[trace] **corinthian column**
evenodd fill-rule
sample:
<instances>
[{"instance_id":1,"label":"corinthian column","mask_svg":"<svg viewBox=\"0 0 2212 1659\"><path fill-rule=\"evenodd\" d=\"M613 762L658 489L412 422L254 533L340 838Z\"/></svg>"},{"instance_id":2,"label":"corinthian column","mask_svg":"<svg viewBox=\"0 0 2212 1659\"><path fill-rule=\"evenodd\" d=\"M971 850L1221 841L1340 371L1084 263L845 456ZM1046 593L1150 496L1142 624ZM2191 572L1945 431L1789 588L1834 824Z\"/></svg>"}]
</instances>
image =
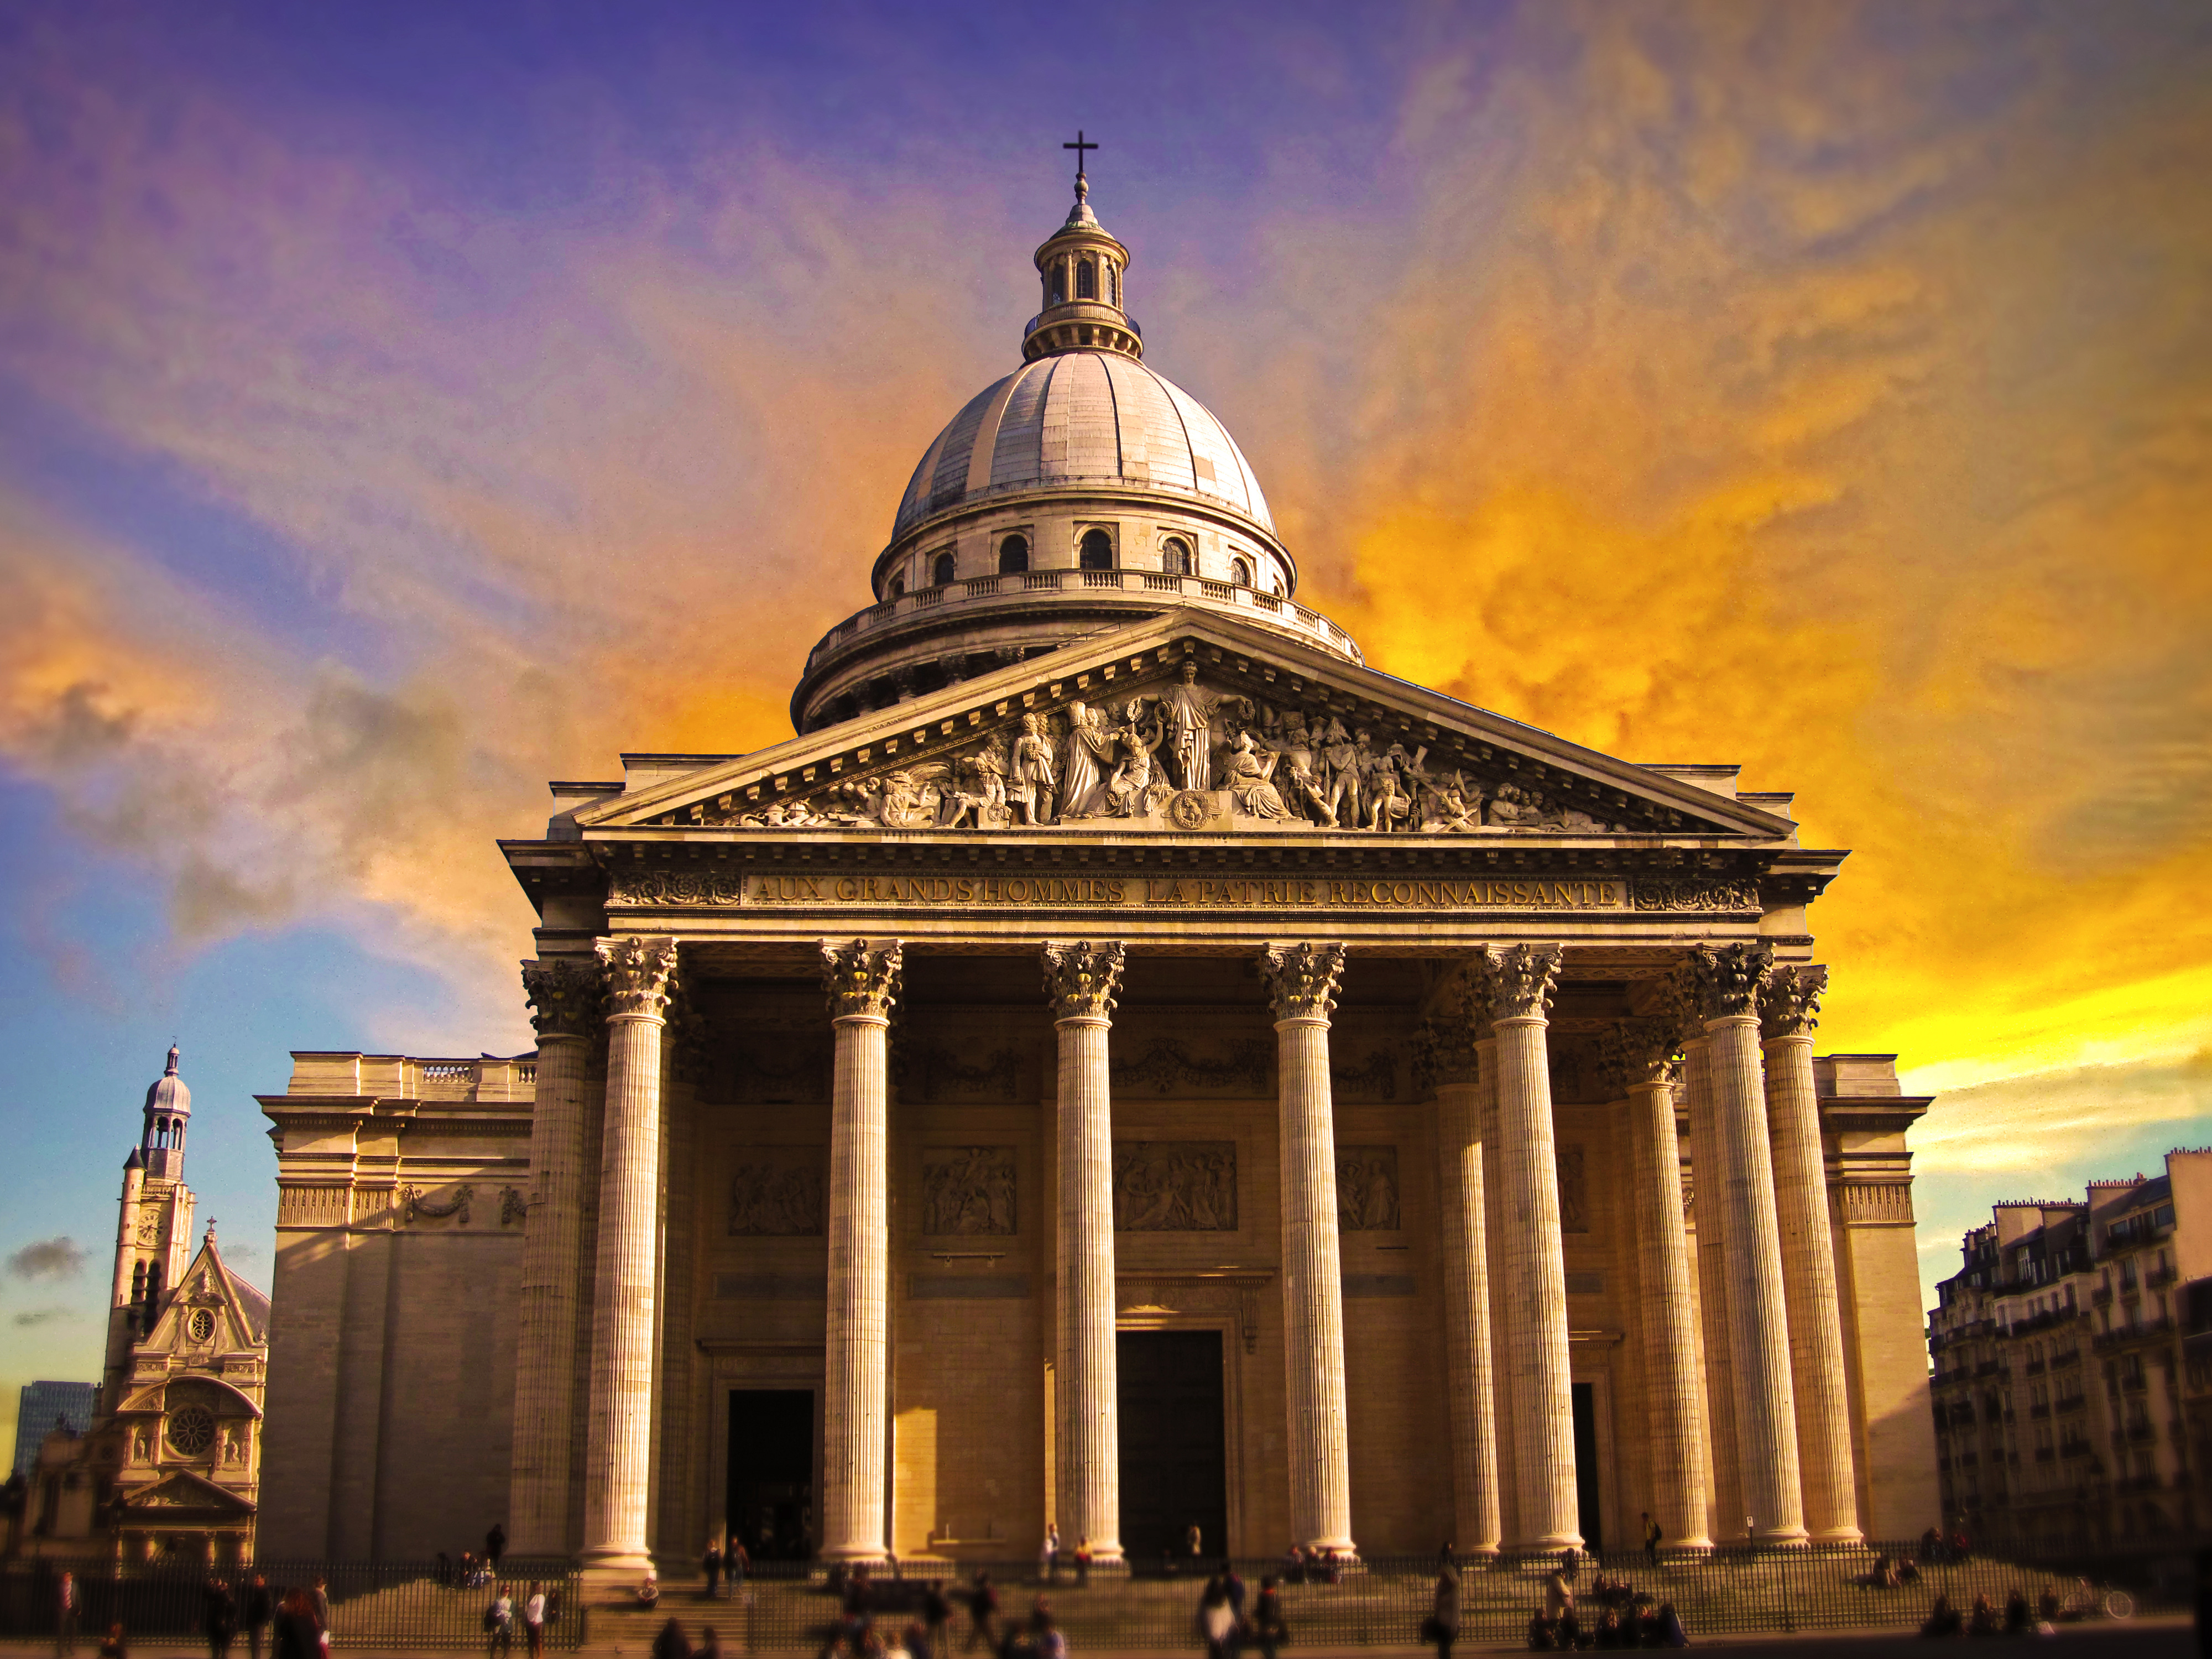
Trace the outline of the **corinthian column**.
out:
<instances>
[{"instance_id":1,"label":"corinthian column","mask_svg":"<svg viewBox=\"0 0 2212 1659\"><path fill-rule=\"evenodd\" d=\"M1263 963L1279 1031L1279 1131L1291 1526L1293 1543L1338 1554L1352 1554L1340 1250L1328 1020L1346 960L1341 945L1269 946Z\"/></svg>"},{"instance_id":2,"label":"corinthian column","mask_svg":"<svg viewBox=\"0 0 2212 1659\"><path fill-rule=\"evenodd\" d=\"M1120 1562L1115 1249L1111 1188L1111 1138L1109 1030L1125 957L1121 944L1044 945L1044 976L1058 1030L1058 1207L1056 1221L1056 1500L1061 1537L1072 1547L1086 1538L1096 1562Z\"/></svg>"},{"instance_id":3,"label":"corinthian column","mask_svg":"<svg viewBox=\"0 0 2212 1659\"><path fill-rule=\"evenodd\" d=\"M1727 1284L1727 1314L1739 1475L1755 1543L1796 1544L1804 1542L1795 1411L1773 1170L1769 1151L1755 1001L1771 966L1771 946L1758 943L1698 947L1686 964L1708 1037L1706 1066L1718 1186L1700 1173L1698 1188L1701 1226L1709 1194L1721 1209Z\"/></svg>"},{"instance_id":4,"label":"corinthian column","mask_svg":"<svg viewBox=\"0 0 2212 1659\"><path fill-rule=\"evenodd\" d=\"M599 963L558 958L522 964L522 975L538 1039L530 1158L531 1176L519 1299L514 1425L507 1519L510 1548L520 1557L567 1554L582 1212L584 1204L585 1073L592 1027L604 1022L604 987Z\"/></svg>"},{"instance_id":5,"label":"corinthian column","mask_svg":"<svg viewBox=\"0 0 2212 1659\"><path fill-rule=\"evenodd\" d=\"M823 974L836 1035L829 1222L822 1559L830 1561L875 1561L887 1556L884 1494L888 1395L887 1036L890 1012L898 994L902 958L899 943L873 944L863 939L837 944L821 941Z\"/></svg>"},{"instance_id":6,"label":"corinthian column","mask_svg":"<svg viewBox=\"0 0 2212 1659\"><path fill-rule=\"evenodd\" d=\"M1767 1102L1806 1526L1813 1542L1856 1543L1861 1540L1826 1176L1812 1059L1819 1002L1828 981L1826 966L1776 968L1759 993Z\"/></svg>"},{"instance_id":7,"label":"corinthian column","mask_svg":"<svg viewBox=\"0 0 2212 1659\"><path fill-rule=\"evenodd\" d=\"M583 1565L600 1586L632 1580L652 1565L647 1545L656 1304L660 1135L661 1035L678 958L672 939L628 938L598 941L607 993L609 1050L603 1137L586 1478Z\"/></svg>"},{"instance_id":8,"label":"corinthian column","mask_svg":"<svg viewBox=\"0 0 2212 1659\"><path fill-rule=\"evenodd\" d=\"M1655 1516L1670 1547L1688 1550L1710 1550L1695 1311L1683 1209L1674 1093L1675 1033L1666 1021L1625 1020L1603 1040L1601 1053L1611 1086L1626 1096L1629 1109L1634 1226L1638 1260L1643 1264L1640 1310Z\"/></svg>"},{"instance_id":9,"label":"corinthian column","mask_svg":"<svg viewBox=\"0 0 2212 1659\"><path fill-rule=\"evenodd\" d=\"M1553 1552L1581 1547L1563 1246L1547 1046L1547 1014L1562 958L1560 946L1522 945L1487 949L1484 963L1497 1053L1503 1292L1507 1313L1507 1375L1521 1547Z\"/></svg>"},{"instance_id":10,"label":"corinthian column","mask_svg":"<svg viewBox=\"0 0 2212 1659\"><path fill-rule=\"evenodd\" d=\"M1455 1539L1462 1551L1494 1556L1501 1534L1494 1408L1485 1194L1484 1142L1479 1086L1474 1016L1462 979L1456 1017L1427 1021L1417 1038L1416 1065L1437 1096L1443 1206L1448 1390Z\"/></svg>"}]
</instances>

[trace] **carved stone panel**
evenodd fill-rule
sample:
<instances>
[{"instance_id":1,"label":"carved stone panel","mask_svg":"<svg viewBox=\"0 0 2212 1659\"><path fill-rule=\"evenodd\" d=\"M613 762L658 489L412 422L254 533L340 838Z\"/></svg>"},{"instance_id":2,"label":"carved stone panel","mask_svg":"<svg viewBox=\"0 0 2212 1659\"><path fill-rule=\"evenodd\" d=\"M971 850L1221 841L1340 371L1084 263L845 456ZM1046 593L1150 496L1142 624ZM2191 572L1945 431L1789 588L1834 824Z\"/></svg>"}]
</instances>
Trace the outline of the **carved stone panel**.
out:
<instances>
[{"instance_id":1,"label":"carved stone panel","mask_svg":"<svg viewBox=\"0 0 2212 1659\"><path fill-rule=\"evenodd\" d=\"M1259 1038L1221 1045L1192 1045L1176 1039L1160 1036L1129 1058L1116 1058L1111 1065L1112 1086L1117 1096L1145 1091L1157 1095L1221 1094L1263 1097L1270 1092L1269 1078L1274 1043Z\"/></svg>"},{"instance_id":2,"label":"carved stone panel","mask_svg":"<svg viewBox=\"0 0 2212 1659\"><path fill-rule=\"evenodd\" d=\"M731 1041L710 1044L700 1087L700 1098L716 1104L824 1104L830 1099L834 1059L833 1038L818 1020L814 1030L772 1033L750 1030Z\"/></svg>"},{"instance_id":3,"label":"carved stone panel","mask_svg":"<svg viewBox=\"0 0 2212 1659\"><path fill-rule=\"evenodd\" d=\"M1115 1142L1113 1151L1113 1194L1115 1229L1119 1231L1234 1231L1237 1226L1236 1148L1233 1141Z\"/></svg>"},{"instance_id":4,"label":"carved stone panel","mask_svg":"<svg viewBox=\"0 0 2212 1659\"><path fill-rule=\"evenodd\" d=\"M923 1151L922 1233L935 1237L1012 1236L1017 1231L1017 1186L1015 1149L1010 1146L929 1147Z\"/></svg>"},{"instance_id":5,"label":"carved stone panel","mask_svg":"<svg viewBox=\"0 0 2212 1659\"><path fill-rule=\"evenodd\" d=\"M1396 1059L1391 1051L1378 1049L1368 1054L1363 1060L1331 1065L1332 1093L1337 1100L1394 1101L1398 1095Z\"/></svg>"},{"instance_id":6,"label":"carved stone panel","mask_svg":"<svg viewBox=\"0 0 2212 1659\"><path fill-rule=\"evenodd\" d=\"M1562 1232L1567 1233L1588 1233L1589 1230L1584 1148L1580 1143L1559 1143L1555 1150Z\"/></svg>"},{"instance_id":7,"label":"carved stone panel","mask_svg":"<svg viewBox=\"0 0 2212 1659\"><path fill-rule=\"evenodd\" d=\"M1395 1231L1401 1226L1396 1146L1339 1146L1336 1152L1336 1176L1340 1230L1346 1231Z\"/></svg>"},{"instance_id":8,"label":"carved stone panel","mask_svg":"<svg viewBox=\"0 0 2212 1659\"><path fill-rule=\"evenodd\" d=\"M741 1237L817 1237L824 1232L824 1149L820 1147L754 1147L747 1150L734 1170L730 1184L728 1234Z\"/></svg>"},{"instance_id":9,"label":"carved stone panel","mask_svg":"<svg viewBox=\"0 0 2212 1659\"><path fill-rule=\"evenodd\" d=\"M1014 1103L1019 1096L1020 1062L1015 1050L1003 1048L972 1062L942 1048L893 1043L892 1064L901 1101L920 1103Z\"/></svg>"}]
</instances>

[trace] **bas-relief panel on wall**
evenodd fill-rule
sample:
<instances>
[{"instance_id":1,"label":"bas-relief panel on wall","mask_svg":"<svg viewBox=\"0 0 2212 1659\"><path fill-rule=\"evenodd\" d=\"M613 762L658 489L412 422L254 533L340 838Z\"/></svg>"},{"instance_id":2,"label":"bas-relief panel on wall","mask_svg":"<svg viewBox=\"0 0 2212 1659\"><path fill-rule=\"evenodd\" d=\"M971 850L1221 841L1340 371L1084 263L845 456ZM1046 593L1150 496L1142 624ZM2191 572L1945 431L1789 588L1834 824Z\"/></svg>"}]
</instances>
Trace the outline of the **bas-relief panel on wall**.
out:
<instances>
[{"instance_id":1,"label":"bas-relief panel on wall","mask_svg":"<svg viewBox=\"0 0 2212 1659\"><path fill-rule=\"evenodd\" d=\"M1586 1233L1590 1231L1583 1146L1578 1143L1559 1143L1556 1148L1557 1176L1562 1231L1567 1233Z\"/></svg>"},{"instance_id":2,"label":"bas-relief panel on wall","mask_svg":"<svg viewBox=\"0 0 2212 1659\"><path fill-rule=\"evenodd\" d=\"M1116 1231L1234 1231L1237 1226L1236 1148L1234 1141L1117 1141L1113 1146L1113 1200Z\"/></svg>"},{"instance_id":3,"label":"bas-relief panel on wall","mask_svg":"<svg viewBox=\"0 0 2212 1659\"><path fill-rule=\"evenodd\" d=\"M834 1041L826 1030L783 1031L749 1030L708 1045L700 1084L700 1098L714 1104L825 1104L830 1099L834 1063Z\"/></svg>"},{"instance_id":4,"label":"bas-relief panel on wall","mask_svg":"<svg viewBox=\"0 0 2212 1659\"><path fill-rule=\"evenodd\" d=\"M1340 1230L1346 1231L1398 1231L1401 1224L1396 1146L1339 1146L1336 1152L1336 1181Z\"/></svg>"},{"instance_id":5,"label":"bas-relief panel on wall","mask_svg":"<svg viewBox=\"0 0 2212 1659\"><path fill-rule=\"evenodd\" d=\"M1016 1150L1012 1146L926 1148L923 1153L923 1200L921 1231L928 1237L1012 1236L1017 1231Z\"/></svg>"},{"instance_id":6,"label":"bas-relief panel on wall","mask_svg":"<svg viewBox=\"0 0 2212 1659\"><path fill-rule=\"evenodd\" d=\"M734 1237L817 1237L824 1232L823 1179L826 1149L820 1147L754 1147L746 1149L732 1173L729 1190L728 1234Z\"/></svg>"},{"instance_id":7,"label":"bas-relief panel on wall","mask_svg":"<svg viewBox=\"0 0 2212 1659\"><path fill-rule=\"evenodd\" d=\"M1156 1095L1213 1094L1263 1097L1272 1092L1270 1077L1275 1043L1264 1038L1211 1044L1193 1044L1176 1038L1154 1037L1139 1048L1133 1040L1110 1063L1112 1085L1116 1095L1147 1091Z\"/></svg>"}]
</instances>

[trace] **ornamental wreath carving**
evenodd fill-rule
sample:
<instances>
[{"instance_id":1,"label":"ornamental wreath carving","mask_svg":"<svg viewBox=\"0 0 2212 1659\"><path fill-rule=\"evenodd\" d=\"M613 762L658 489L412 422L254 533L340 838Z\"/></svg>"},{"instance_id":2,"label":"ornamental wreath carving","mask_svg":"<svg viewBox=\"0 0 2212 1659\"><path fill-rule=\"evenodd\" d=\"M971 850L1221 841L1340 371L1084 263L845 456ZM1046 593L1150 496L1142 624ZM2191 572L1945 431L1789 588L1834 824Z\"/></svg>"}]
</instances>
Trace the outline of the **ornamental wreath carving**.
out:
<instances>
[{"instance_id":1,"label":"ornamental wreath carving","mask_svg":"<svg viewBox=\"0 0 2212 1659\"><path fill-rule=\"evenodd\" d=\"M1116 1231L1233 1231L1238 1227L1234 1141L1148 1141L1114 1143L1112 1184L1115 1225Z\"/></svg>"},{"instance_id":2,"label":"ornamental wreath carving","mask_svg":"<svg viewBox=\"0 0 2212 1659\"><path fill-rule=\"evenodd\" d=\"M442 1203L432 1203L422 1188L412 1185L402 1185L398 1194L404 1223L412 1225L420 1218L454 1218L459 1226L469 1224L474 1188L471 1184L463 1183L453 1188L449 1198Z\"/></svg>"},{"instance_id":3,"label":"ornamental wreath carving","mask_svg":"<svg viewBox=\"0 0 2212 1659\"><path fill-rule=\"evenodd\" d=\"M1015 1049L997 1049L980 1063L968 1064L944 1048L932 1047L915 1051L911 1044L901 1042L894 1045L890 1061L902 1100L927 1103L962 1101L1016 1101L1019 1093L1019 1060Z\"/></svg>"},{"instance_id":4,"label":"ornamental wreath carving","mask_svg":"<svg viewBox=\"0 0 2212 1659\"><path fill-rule=\"evenodd\" d=\"M1198 1058L1183 1042L1170 1038L1157 1038L1135 1059L1112 1061L1109 1073L1116 1095L1146 1090L1160 1096L1188 1091L1212 1091L1262 1096L1267 1094L1274 1044L1258 1038L1231 1044L1224 1056L1218 1060Z\"/></svg>"},{"instance_id":5,"label":"ornamental wreath carving","mask_svg":"<svg viewBox=\"0 0 2212 1659\"><path fill-rule=\"evenodd\" d=\"M1389 1101L1397 1098L1396 1063L1395 1056L1387 1050L1377 1050L1358 1065L1331 1066L1332 1091L1341 1097Z\"/></svg>"},{"instance_id":6,"label":"ornamental wreath carving","mask_svg":"<svg viewBox=\"0 0 2212 1659\"><path fill-rule=\"evenodd\" d=\"M1397 1148L1391 1146L1340 1146L1336 1152L1336 1179L1340 1230L1346 1231L1397 1231L1401 1227Z\"/></svg>"},{"instance_id":7,"label":"ornamental wreath carving","mask_svg":"<svg viewBox=\"0 0 2212 1659\"><path fill-rule=\"evenodd\" d=\"M735 872L660 870L617 868L611 874L607 903L611 908L708 908L735 906L742 902L744 883L743 874Z\"/></svg>"},{"instance_id":8,"label":"ornamental wreath carving","mask_svg":"<svg viewBox=\"0 0 2212 1659\"><path fill-rule=\"evenodd\" d=\"M1763 908L1756 881L1699 877L1638 877L1632 883L1632 902L1638 910L1692 911L1759 914Z\"/></svg>"},{"instance_id":9,"label":"ornamental wreath carving","mask_svg":"<svg viewBox=\"0 0 2212 1659\"><path fill-rule=\"evenodd\" d=\"M824 1233L823 1148L817 1147L754 1148L732 1171L727 1234L735 1237L814 1237Z\"/></svg>"},{"instance_id":10,"label":"ornamental wreath carving","mask_svg":"<svg viewBox=\"0 0 2212 1659\"><path fill-rule=\"evenodd\" d=\"M1015 1149L1009 1146L925 1149L923 1155L923 1234L934 1237L1012 1236L1017 1232Z\"/></svg>"},{"instance_id":11,"label":"ornamental wreath carving","mask_svg":"<svg viewBox=\"0 0 2212 1659\"><path fill-rule=\"evenodd\" d=\"M880 758L861 750L862 770L764 803L728 793L662 815L659 823L749 829L846 828L1015 830L1108 820L1134 827L1189 833L1206 826L1267 826L1436 835L1598 835L1663 829L1664 810L1578 783L1548 791L1501 760L1444 767L1426 744L1397 739L1331 709L1321 686L1306 706L1274 706L1209 682L1196 663L1183 662L1171 679L1093 688L1054 711L1030 711L921 760L901 756L898 737L885 742ZM737 876L638 870L616 872L611 904L708 907L737 903Z\"/></svg>"}]
</instances>

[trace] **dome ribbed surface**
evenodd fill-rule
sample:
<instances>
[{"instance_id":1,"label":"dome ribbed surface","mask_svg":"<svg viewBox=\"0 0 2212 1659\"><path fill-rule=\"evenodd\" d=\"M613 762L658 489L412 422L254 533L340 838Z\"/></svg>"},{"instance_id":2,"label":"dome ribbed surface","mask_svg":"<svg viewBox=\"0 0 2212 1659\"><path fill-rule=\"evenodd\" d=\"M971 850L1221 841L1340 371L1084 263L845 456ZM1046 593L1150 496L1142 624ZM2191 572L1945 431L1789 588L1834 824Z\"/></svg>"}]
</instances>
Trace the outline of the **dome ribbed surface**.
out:
<instances>
[{"instance_id":1,"label":"dome ribbed surface","mask_svg":"<svg viewBox=\"0 0 2212 1659\"><path fill-rule=\"evenodd\" d=\"M893 539L934 514L999 492L1100 482L1214 500L1274 531L1267 504L1249 465L1223 425L1196 399L1139 362L1106 352L1075 351L1042 358L987 388L964 406L930 447L911 478L897 513Z\"/></svg>"}]
</instances>

